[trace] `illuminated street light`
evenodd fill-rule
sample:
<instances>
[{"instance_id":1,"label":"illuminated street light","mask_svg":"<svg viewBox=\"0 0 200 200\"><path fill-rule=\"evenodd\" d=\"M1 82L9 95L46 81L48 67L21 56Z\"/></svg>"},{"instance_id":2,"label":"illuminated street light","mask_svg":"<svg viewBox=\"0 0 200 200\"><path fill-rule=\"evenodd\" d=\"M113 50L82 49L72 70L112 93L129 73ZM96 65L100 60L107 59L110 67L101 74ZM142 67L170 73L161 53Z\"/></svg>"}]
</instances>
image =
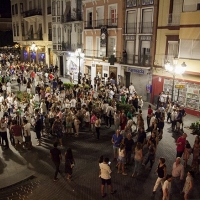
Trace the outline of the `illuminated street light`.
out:
<instances>
[{"instance_id":1,"label":"illuminated street light","mask_svg":"<svg viewBox=\"0 0 200 200\"><path fill-rule=\"evenodd\" d=\"M174 99L174 87L176 75L181 75L185 73L187 65L186 65L184 61L179 67L178 63L178 59L176 58L174 58L173 61L173 65L171 65L171 64L168 60L165 64L165 70L169 72L173 75L172 93L172 97L171 98L173 102Z\"/></svg>"},{"instance_id":2,"label":"illuminated street light","mask_svg":"<svg viewBox=\"0 0 200 200\"><path fill-rule=\"evenodd\" d=\"M83 57L84 59L84 53L81 53L81 48L78 48L75 52L76 57L79 59L79 66L78 79L78 84L81 84L81 78L80 65L80 61Z\"/></svg>"},{"instance_id":3,"label":"illuminated street light","mask_svg":"<svg viewBox=\"0 0 200 200\"><path fill-rule=\"evenodd\" d=\"M38 48L34 42L33 42L30 47L31 51L36 52Z\"/></svg>"}]
</instances>

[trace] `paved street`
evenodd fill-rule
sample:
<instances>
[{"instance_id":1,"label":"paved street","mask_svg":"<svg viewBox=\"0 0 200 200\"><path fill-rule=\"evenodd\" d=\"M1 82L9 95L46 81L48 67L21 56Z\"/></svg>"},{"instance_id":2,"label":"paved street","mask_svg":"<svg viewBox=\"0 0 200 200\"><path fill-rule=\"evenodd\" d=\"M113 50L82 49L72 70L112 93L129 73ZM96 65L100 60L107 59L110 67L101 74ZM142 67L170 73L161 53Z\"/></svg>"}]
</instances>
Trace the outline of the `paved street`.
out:
<instances>
[{"instance_id":1,"label":"paved street","mask_svg":"<svg viewBox=\"0 0 200 200\"><path fill-rule=\"evenodd\" d=\"M34 148L32 151L26 151L22 153L17 152L12 146L10 150L1 151L0 167L0 188L17 183L21 180L28 180L17 184L9 188L0 189L0 200L12 195L13 191L18 191L18 194L25 192L24 199L28 198L32 200L38 199L51 200L63 199L78 200L94 200L101 199L100 188L101 183L98 174L99 170L98 163L98 159L101 154L109 157L112 161L112 146L110 140L113 133L113 129L107 129L102 126L100 140L98 141L92 136L90 132L81 132L79 138L71 137L64 137L64 148L61 149L63 156L67 147L71 147L73 151L76 163L73 174L73 179L71 182L64 180L64 172L62 176L58 175L59 181L55 183L53 180L54 168L49 155L49 151L55 139L53 138L43 138L41 147L36 147L35 133L32 131L32 137ZM137 178L131 178L132 170L133 166L130 166L126 169L129 176L123 176L117 173L115 166L116 163L111 163L112 172L112 179L113 185L117 192L115 195L108 195L106 199L136 199L138 200L151 199L152 189L157 177L154 173L157 163L155 163L150 173L148 170L143 170L143 174ZM163 139L159 143L156 156L156 160L162 156L166 158L167 171L170 173L172 164L175 159L175 138L169 131L170 129L168 124L165 124ZM195 180L195 188L193 192L194 199L200 199L200 193L197 189L200 179L199 175ZM188 115L185 126L189 126L191 122L197 120L195 117ZM194 137L187 128L185 130L189 136L188 138L193 146ZM159 200L161 199L161 194L158 189L154 199ZM182 199L180 195L172 196L172 200ZM61 166L61 170L64 171L64 161ZM144 113L145 116L147 104L146 103L143 114ZM12 199L19 199L18 195L16 198L9 198ZM31 180L26 178L33 176Z\"/></svg>"}]
</instances>

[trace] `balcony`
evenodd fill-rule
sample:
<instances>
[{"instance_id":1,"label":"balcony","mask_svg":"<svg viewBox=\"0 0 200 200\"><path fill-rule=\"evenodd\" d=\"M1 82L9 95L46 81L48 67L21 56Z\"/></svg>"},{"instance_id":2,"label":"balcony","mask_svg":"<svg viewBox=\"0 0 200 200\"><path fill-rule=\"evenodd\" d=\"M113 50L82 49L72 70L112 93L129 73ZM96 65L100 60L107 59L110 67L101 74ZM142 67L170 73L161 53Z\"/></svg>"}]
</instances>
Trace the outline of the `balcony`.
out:
<instances>
[{"instance_id":1,"label":"balcony","mask_svg":"<svg viewBox=\"0 0 200 200\"><path fill-rule=\"evenodd\" d=\"M107 19L107 24L108 28L116 28L118 24L118 18L110 18L112 19Z\"/></svg>"},{"instance_id":2,"label":"balcony","mask_svg":"<svg viewBox=\"0 0 200 200\"><path fill-rule=\"evenodd\" d=\"M82 14L80 13L81 14L77 13L72 14L62 15L62 21L61 19L62 23L66 23L76 21L82 21Z\"/></svg>"},{"instance_id":3,"label":"balcony","mask_svg":"<svg viewBox=\"0 0 200 200\"><path fill-rule=\"evenodd\" d=\"M125 56L123 56L121 63L122 64L132 65L143 66L147 67L151 66L151 62L152 58L150 55L142 55L140 56L132 54L128 54Z\"/></svg>"},{"instance_id":4,"label":"balcony","mask_svg":"<svg viewBox=\"0 0 200 200\"><path fill-rule=\"evenodd\" d=\"M124 25L125 29L124 27L124 33L127 34L136 34L137 30L137 23L125 23Z\"/></svg>"},{"instance_id":5,"label":"balcony","mask_svg":"<svg viewBox=\"0 0 200 200\"><path fill-rule=\"evenodd\" d=\"M23 37L24 42L25 41L36 40L43 40L43 34L38 34L40 33L36 34L28 34Z\"/></svg>"},{"instance_id":6,"label":"balcony","mask_svg":"<svg viewBox=\"0 0 200 200\"><path fill-rule=\"evenodd\" d=\"M139 33L146 34L152 34L153 30L153 22L140 22L139 25Z\"/></svg>"},{"instance_id":7,"label":"balcony","mask_svg":"<svg viewBox=\"0 0 200 200\"><path fill-rule=\"evenodd\" d=\"M42 9L32 9L34 10L30 10L23 12L23 17L25 18L34 16L39 15L43 16L42 15Z\"/></svg>"},{"instance_id":8,"label":"balcony","mask_svg":"<svg viewBox=\"0 0 200 200\"><path fill-rule=\"evenodd\" d=\"M51 13L51 6L47 7L47 14L50 15Z\"/></svg>"},{"instance_id":9,"label":"balcony","mask_svg":"<svg viewBox=\"0 0 200 200\"><path fill-rule=\"evenodd\" d=\"M169 14L168 19L168 26L179 26L180 24L180 15L182 14L178 13L172 13L174 14Z\"/></svg>"}]
</instances>

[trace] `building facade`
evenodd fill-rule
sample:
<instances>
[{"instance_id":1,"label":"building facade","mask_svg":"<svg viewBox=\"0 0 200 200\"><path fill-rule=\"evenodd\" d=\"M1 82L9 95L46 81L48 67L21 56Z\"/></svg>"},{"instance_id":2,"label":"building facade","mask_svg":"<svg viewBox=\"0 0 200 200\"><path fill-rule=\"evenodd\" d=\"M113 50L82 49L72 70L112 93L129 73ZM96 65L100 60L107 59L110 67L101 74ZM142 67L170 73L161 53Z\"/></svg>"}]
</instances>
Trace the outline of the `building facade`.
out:
<instances>
[{"instance_id":1,"label":"building facade","mask_svg":"<svg viewBox=\"0 0 200 200\"><path fill-rule=\"evenodd\" d=\"M43 64L47 64L48 65L53 62L52 45L52 31L51 24L52 20L51 11L51 1L47 0L32 0L28 1L24 0L11 0L11 10L12 20L13 38L14 42L19 43L21 50L21 59L25 61L32 62L39 62Z\"/></svg>"},{"instance_id":2,"label":"building facade","mask_svg":"<svg viewBox=\"0 0 200 200\"><path fill-rule=\"evenodd\" d=\"M94 83L94 79L98 77L102 79L105 83L109 77L113 79L117 82L121 82L121 65L120 63L122 58L123 44L122 36L123 32L124 12L125 5L124 1L110 0L93 1L83 0L84 25L84 30L83 35L85 60L84 67L84 74L90 77L93 85Z\"/></svg>"},{"instance_id":3,"label":"building facade","mask_svg":"<svg viewBox=\"0 0 200 200\"><path fill-rule=\"evenodd\" d=\"M77 49L82 49L82 33L83 29L82 10L82 1L80 0L52 0L52 21L53 41L52 39L53 45L54 61L53 63L59 66L60 75L65 77L72 74L77 81L79 69L80 64L80 71L83 72L83 62L84 60L80 58L77 54ZM79 64L79 59L81 60Z\"/></svg>"},{"instance_id":4,"label":"building facade","mask_svg":"<svg viewBox=\"0 0 200 200\"><path fill-rule=\"evenodd\" d=\"M178 101L186 107L189 113L194 114L199 114L200 108L200 72L199 68L200 62L200 34L200 0L167 0L159 2L159 12L158 19L157 36L156 51L154 63L153 80L153 92L152 101L155 102L158 95L161 91L169 92L171 95L174 90L174 101ZM181 66L181 64L185 62L186 66L186 70L184 74L180 75L176 74L174 88L173 87L173 75L165 71L165 67L166 62L170 62L172 66L174 57L178 57L178 63L176 63L177 66ZM185 88L181 89L176 89L176 84L180 84L180 83L185 85Z\"/></svg>"},{"instance_id":5,"label":"building facade","mask_svg":"<svg viewBox=\"0 0 200 200\"><path fill-rule=\"evenodd\" d=\"M136 0L131 1L127 0L125 3L126 7L125 12L124 31L123 36L125 53L122 60L122 67L124 70L124 84L128 87L132 81L138 94L142 95L144 100L149 101L151 95L152 75L152 69L155 51L155 42L157 19L157 0L142 0L144 1Z\"/></svg>"}]
</instances>

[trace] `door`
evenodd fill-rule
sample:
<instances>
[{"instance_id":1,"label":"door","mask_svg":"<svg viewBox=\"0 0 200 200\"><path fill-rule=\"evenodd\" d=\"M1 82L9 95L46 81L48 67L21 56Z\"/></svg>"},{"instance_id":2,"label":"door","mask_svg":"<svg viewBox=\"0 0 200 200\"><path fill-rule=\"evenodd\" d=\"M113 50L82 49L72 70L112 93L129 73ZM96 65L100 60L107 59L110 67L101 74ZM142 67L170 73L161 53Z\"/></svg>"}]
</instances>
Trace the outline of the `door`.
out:
<instances>
[{"instance_id":1,"label":"door","mask_svg":"<svg viewBox=\"0 0 200 200\"><path fill-rule=\"evenodd\" d=\"M125 77L126 83L125 81L126 88L129 88L130 84L130 72L125 72Z\"/></svg>"},{"instance_id":2,"label":"door","mask_svg":"<svg viewBox=\"0 0 200 200\"><path fill-rule=\"evenodd\" d=\"M88 27L90 27L91 29L92 25L92 12L89 12L88 15Z\"/></svg>"},{"instance_id":3,"label":"door","mask_svg":"<svg viewBox=\"0 0 200 200\"><path fill-rule=\"evenodd\" d=\"M60 66L60 76L63 76L63 56L60 56L60 64L59 62Z\"/></svg>"},{"instance_id":4,"label":"door","mask_svg":"<svg viewBox=\"0 0 200 200\"><path fill-rule=\"evenodd\" d=\"M97 18L96 25L98 27L100 27L104 25L104 12L103 7L99 7L96 9L97 13L96 20Z\"/></svg>"},{"instance_id":5,"label":"door","mask_svg":"<svg viewBox=\"0 0 200 200\"><path fill-rule=\"evenodd\" d=\"M108 42L108 57L110 57L112 55L116 56L116 39L113 37L109 37Z\"/></svg>"},{"instance_id":6,"label":"door","mask_svg":"<svg viewBox=\"0 0 200 200\"><path fill-rule=\"evenodd\" d=\"M128 34L132 34L136 33L136 11L128 11L127 13L127 17L126 32Z\"/></svg>"}]
</instances>

